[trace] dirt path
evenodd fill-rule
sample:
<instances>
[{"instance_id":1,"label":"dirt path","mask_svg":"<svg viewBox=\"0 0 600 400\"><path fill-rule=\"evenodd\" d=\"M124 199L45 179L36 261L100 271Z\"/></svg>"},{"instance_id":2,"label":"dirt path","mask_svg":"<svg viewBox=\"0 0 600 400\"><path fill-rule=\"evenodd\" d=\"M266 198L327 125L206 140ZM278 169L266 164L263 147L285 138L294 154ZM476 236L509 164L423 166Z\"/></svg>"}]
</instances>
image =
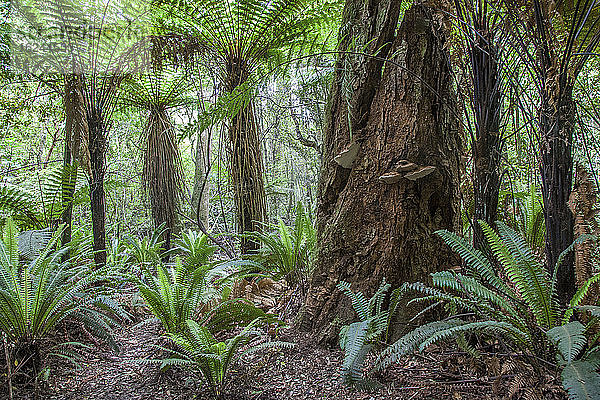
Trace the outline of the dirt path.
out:
<instances>
[{"instance_id":1,"label":"dirt path","mask_svg":"<svg viewBox=\"0 0 600 400\"><path fill-rule=\"evenodd\" d=\"M53 400L133 400L192 399L196 389L196 382L191 376L187 377L173 371L161 374L157 366L140 363L140 359L156 357L157 350L152 346L159 344L159 337L156 325L146 324L126 327L115 333L122 351L115 353L104 347L95 349L97 351L87 351L83 354L82 369L76 370L70 370L61 368L53 374L51 384L46 398Z\"/></svg>"}]
</instances>

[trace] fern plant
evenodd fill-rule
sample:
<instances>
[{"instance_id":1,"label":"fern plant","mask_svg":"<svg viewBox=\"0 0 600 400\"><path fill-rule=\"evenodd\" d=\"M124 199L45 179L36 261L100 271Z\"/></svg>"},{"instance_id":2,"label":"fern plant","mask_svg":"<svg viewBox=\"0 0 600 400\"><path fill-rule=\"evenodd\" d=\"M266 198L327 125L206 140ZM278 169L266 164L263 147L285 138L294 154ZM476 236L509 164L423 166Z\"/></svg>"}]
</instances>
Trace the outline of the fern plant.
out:
<instances>
[{"instance_id":1,"label":"fern plant","mask_svg":"<svg viewBox=\"0 0 600 400\"><path fill-rule=\"evenodd\" d=\"M0 215L11 216L18 226L27 229L42 229L54 224L59 221L63 213L70 204L79 203L85 194L82 190L76 191L72 177L75 172L74 166L65 166L48 168L44 176L40 177L35 190L29 190L22 187L5 183L0 184Z\"/></svg>"},{"instance_id":2,"label":"fern plant","mask_svg":"<svg viewBox=\"0 0 600 400\"><path fill-rule=\"evenodd\" d=\"M148 265L160 262L164 249L163 248L164 241L162 239L166 230L165 224L162 224L152 231L151 235L141 238L133 237L129 236L125 238L126 246L125 252L128 256L126 261L130 264L141 265Z\"/></svg>"},{"instance_id":3,"label":"fern plant","mask_svg":"<svg viewBox=\"0 0 600 400\"><path fill-rule=\"evenodd\" d=\"M107 268L92 270L86 266L77 267L72 265L70 260L64 260L68 247L57 247L60 240L61 230L54 233L51 239L39 255L30 264L22 264L19 259L17 244L17 230L13 221L9 218L6 224L0 245L0 330L14 348L17 355L17 363L22 362L26 364L24 369L39 370L39 349L40 341L53 331L58 324L67 319L80 321L90 332L114 345L111 333L116 323L115 316L126 317L125 313L111 298L103 294L102 288L99 284L109 279L110 274Z\"/></svg>"},{"instance_id":4,"label":"fern plant","mask_svg":"<svg viewBox=\"0 0 600 400\"><path fill-rule=\"evenodd\" d=\"M562 369L561 375L563 386L567 391L570 399L577 400L590 400L600 398L600 375L597 371L600 366L600 354L597 347L589 347L586 335L586 327L578 321L574 321L551 329L547 332L548 337L555 345L558 351L556 356L558 364Z\"/></svg>"},{"instance_id":5,"label":"fern plant","mask_svg":"<svg viewBox=\"0 0 600 400\"><path fill-rule=\"evenodd\" d=\"M412 292L421 295L408 302L430 304L425 310L443 304L451 315L448 319L423 325L398 340L379 355L377 363L378 368L382 368L396 361L400 356L416 351L422 351L431 344L455 338L460 345L473 354L478 353L466 342L464 335L470 333L486 336L501 336L506 344L525 355L533 364L539 358L552 362L555 348L544 332L568 322L569 317L580 304L590 285L585 285L576 293L566 312L562 313L555 290L557 264L552 276L536 258L522 237L503 223L497 222L498 234L484 222L480 222L493 256L499 262L501 269L497 271L492 260L476 249L465 239L447 231L437 231L442 239L463 258L465 265L463 273L448 270L431 274L433 286L429 287L421 283L408 283L393 292L395 299ZM574 243L561 254L558 264L573 247ZM582 236L576 242L589 240L591 236ZM590 279L594 282L600 278L596 276ZM464 318L469 314L474 318Z\"/></svg>"},{"instance_id":6,"label":"fern plant","mask_svg":"<svg viewBox=\"0 0 600 400\"><path fill-rule=\"evenodd\" d=\"M252 321L240 332L233 337L222 340L218 340L210 329L192 320L187 320L185 328L182 332L169 335L178 350L168 350L171 357L161 360L150 360L151 362L160 363L161 367L172 366L182 366L190 368L202 379L206 381L215 397L219 399L223 396L227 376L231 366L244 355L269 348L280 347L292 347L292 343L273 341L259 341L265 335L257 326L264 322L260 317Z\"/></svg>"},{"instance_id":7,"label":"fern plant","mask_svg":"<svg viewBox=\"0 0 600 400\"><path fill-rule=\"evenodd\" d=\"M365 386L372 385L370 381L366 380L362 371L365 358L372 348L376 341L387 329L389 320L389 311L383 308L383 302L391 286L383 279L381 284L373 296L369 299L361 292L353 292L349 283L342 281L338 283L337 288L350 298L354 309L359 317L358 321L342 327L339 334L340 347L346 352L342 366L342 377L345 383Z\"/></svg>"},{"instance_id":8,"label":"fern plant","mask_svg":"<svg viewBox=\"0 0 600 400\"><path fill-rule=\"evenodd\" d=\"M168 251L167 254L176 254L182 256L184 265L190 269L194 269L199 266L208 264L212 257L216 249L216 247L209 244L209 239L207 235L191 230L189 230L180 234L173 242L173 248Z\"/></svg>"},{"instance_id":9,"label":"fern plant","mask_svg":"<svg viewBox=\"0 0 600 400\"><path fill-rule=\"evenodd\" d=\"M134 278L141 296L154 316L160 321L167 333L180 333L185 326L185 320L194 319L198 309L209 301L207 289L209 282L208 276L210 271L209 266L203 265L192 271L187 270L178 259L174 267L169 267L160 263L141 266L142 278Z\"/></svg>"},{"instance_id":10,"label":"fern plant","mask_svg":"<svg viewBox=\"0 0 600 400\"><path fill-rule=\"evenodd\" d=\"M307 285L311 272L311 265L316 245L316 231L311 220L305 212L302 204L298 202L294 226L290 228L280 219L278 225L269 225L275 231L271 233L254 232L243 235L251 240L260 243L262 246L254 258L263 266L263 272L275 280L285 278L292 284L299 284L303 289Z\"/></svg>"}]
</instances>

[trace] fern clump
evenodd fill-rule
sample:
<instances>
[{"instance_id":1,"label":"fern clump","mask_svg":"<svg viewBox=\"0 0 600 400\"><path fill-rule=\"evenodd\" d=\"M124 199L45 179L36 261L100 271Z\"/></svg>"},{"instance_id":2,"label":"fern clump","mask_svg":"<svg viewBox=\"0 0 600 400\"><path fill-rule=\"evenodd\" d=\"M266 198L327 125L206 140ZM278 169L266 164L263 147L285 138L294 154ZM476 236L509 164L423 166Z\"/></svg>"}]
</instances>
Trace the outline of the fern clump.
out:
<instances>
[{"instance_id":1,"label":"fern clump","mask_svg":"<svg viewBox=\"0 0 600 400\"><path fill-rule=\"evenodd\" d=\"M337 285L338 289L350 298L355 311L359 317L358 321L342 327L339 334L340 347L345 351L344 361L342 367L342 377L345 383L361 386L372 386L373 382L365 379L362 371L365 358L371 350L376 342L386 330L389 324L389 311L383 308L383 302L391 286L383 280L381 284L373 296L369 300L362 292L352 292L349 283L342 281Z\"/></svg>"},{"instance_id":2,"label":"fern clump","mask_svg":"<svg viewBox=\"0 0 600 400\"><path fill-rule=\"evenodd\" d=\"M169 335L175 345L175 350L162 349L169 353L169 357L162 360L148 360L151 362L160 364L162 368L169 366L181 366L189 368L208 384L214 396L219 399L223 394L230 367L242 357L247 354L274 347L292 347L293 343L262 340L266 335L257 327L266 320L260 317L253 320L238 333L232 337L219 341L212 330L193 320L186 321L185 328L179 333Z\"/></svg>"},{"instance_id":3,"label":"fern clump","mask_svg":"<svg viewBox=\"0 0 600 400\"><path fill-rule=\"evenodd\" d=\"M293 285L300 285L303 289L307 286L311 271L312 260L316 246L316 231L302 204L298 203L296 210L296 216L293 227L289 227L280 219L277 225L269 225L273 232L269 233L254 232L243 235L249 239L258 243L262 246L254 258L262 265L263 273L275 280L284 278Z\"/></svg>"},{"instance_id":4,"label":"fern clump","mask_svg":"<svg viewBox=\"0 0 600 400\"><path fill-rule=\"evenodd\" d=\"M0 243L0 331L6 338L15 351L16 357L14 364L27 363L23 369L33 369L39 372L39 347L41 340L45 338L64 320L75 320L81 322L89 332L108 341L116 347L112 337L112 330L117 324L115 316L127 317L117 303L104 293L104 289L100 284L110 279L111 273L107 268L92 270L86 266L77 266L72 264L73 258L67 260L68 247L59 247L59 243L62 230L55 232L48 243L34 260L27 264L20 263L17 241L18 232L13 221L8 218Z\"/></svg>"},{"instance_id":5,"label":"fern clump","mask_svg":"<svg viewBox=\"0 0 600 400\"><path fill-rule=\"evenodd\" d=\"M174 266L168 266L161 263L143 264L141 269L142 277L138 278L134 277L140 294L152 313L161 323L166 332L171 333L181 332L187 320L194 319L200 307L210 300L209 286L211 269L207 266L203 265L191 271L184 267L179 258Z\"/></svg>"},{"instance_id":6,"label":"fern clump","mask_svg":"<svg viewBox=\"0 0 600 400\"><path fill-rule=\"evenodd\" d=\"M402 356L417 351L422 351L432 344L453 339L471 354L478 354L466 339L466 334L475 334L481 337L502 338L504 343L536 364L539 358L552 363L556 350L555 343L562 343L556 337L573 313L578 308L589 287L600 279L598 275L591 278L574 296L566 311L561 309L555 290L556 272L552 275L538 260L523 238L513 230L501 222L497 222L497 232L484 222L480 222L491 253L490 257L473 247L467 240L447 231L437 231L438 235L463 258L465 266L463 272L445 271L432 273L432 287L419 283L407 283L392 293L395 299L415 292L418 296L407 304L428 304L427 310L435 306L443 305L450 314L450 318L425 324L404 336L386 349L378 356L377 367L383 368L396 361ZM569 369L573 369L574 354L580 352L587 340L573 336L577 339L569 350L559 347L560 353L564 351ZM567 252L572 250L574 244L561 254L558 265ZM582 236L578 241L590 240L591 236Z\"/></svg>"},{"instance_id":7,"label":"fern clump","mask_svg":"<svg viewBox=\"0 0 600 400\"><path fill-rule=\"evenodd\" d=\"M0 183L0 213L10 216L21 229L44 229L60 220L62 215L71 204L78 204L85 201L86 193L83 187L75 191L77 171L76 165L64 165L60 167L48 168L44 175L40 177L37 185L31 190L19 186L6 183Z\"/></svg>"},{"instance_id":8,"label":"fern clump","mask_svg":"<svg viewBox=\"0 0 600 400\"><path fill-rule=\"evenodd\" d=\"M190 230L187 231L180 234L173 242L173 248L167 252L168 255L175 254L181 256L183 259L183 264L189 269L194 269L200 266L209 264L209 263L215 252L216 247L209 244L209 238L206 234L200 233Z\"/></svg>"},{"instance_id":9,"label":"fern clump","mask_svg":"<svg viewBox=\"0 0 600 400\"><path fill-rule=\"evenodd\" d=\"M126 256L126 263L143 267L160 263L163 256L164 248L164 242L163 238L167 230L165 224L163 223L153 230L150 236L144 237L140 239L136 237L126 236L125 241L126 245L123 251Z\"/></svg>"}]
</instances>

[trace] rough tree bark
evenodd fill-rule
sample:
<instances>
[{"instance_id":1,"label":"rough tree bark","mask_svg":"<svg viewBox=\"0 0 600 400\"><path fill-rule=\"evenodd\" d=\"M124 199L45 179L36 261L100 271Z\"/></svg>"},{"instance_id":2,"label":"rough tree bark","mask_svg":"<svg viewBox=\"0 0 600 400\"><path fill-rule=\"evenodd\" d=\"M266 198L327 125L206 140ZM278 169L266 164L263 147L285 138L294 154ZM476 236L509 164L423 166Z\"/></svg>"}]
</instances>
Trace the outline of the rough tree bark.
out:
<instances>
[{"instance_id":1,"label":"rough tree bark","mask_svg":"<svg viewBox=\"0 0 600 400\"><path fill-rule=\"evenodd\" d=\"M62 201L66 206L62 216L62 222L65 226L61 239L63 244L71 241L72 223L72 203L77 177L77 173L80 162L80 152L82 140L87 140L87 126L82 94L82 83L80 75L72 74L70 75L65 75L65 89L63 100L63 104L65 112L65 142L63 162L63 170L65 175L63 178L62 197Z\"/></svg>"},{"instance_id":2,"label":"rough tree bark","mask_svg":"<svg viewBox=\"0 0 600 400\"><path fill-rule=\"evenodd\" d=\"M234 196L236 208L238 233L263 230L261 223L265 221L266 213L266 197L264 185L262 154L260 150L260 144L257 125L252 102L244 108L232 119L229 131L229 136L231 148L230 156L231 168L231 175L234 188ZM241 252L245 254L257 249L259 245L243 237L241 243Z\"/></svg>"},{"instance_id":3,"label":"rough tree bark","mask_svg":"<svg viewBox=\"0 0 600 400\"><path fill-rule=\"evenodd\" d=\"M177 213L183 196L182 189L184 178L176 136L175 128L165 106L161 104L156 104L149 109L149 116L144 131L146 141L144 153L144 167L143 174L150 201L153 221L156 227L165 224L165 231L163 237L165 249L170 249L172 236L177 233L178 223L178 217Z\"/></svg>"},{"instance_id":4,"label":"rough tree bark","mask_svg":"<svg viewBox=\"0 0 600 400\"><path fill-rule=\"evenodd\" d=\"M106 135L107 131L106 122L102 115L102 111L92 106L87 112L87 121L89 132L89 147L91 174L89 178L90 190L90 201L93 232L93 240L94 260L97 268L104 266L106 263L106 258L105 203L104 178L106 167L106 152L108 144Z\"/></svg>"},{"instance_id":5,"label":"rough tree bark","mask_svg":"<svg viewBox=\"0 0 600 400\"><path fill-rule=\"evenodd\" d=\"M331 322L351 318L353 313L349 303L334 286L341 280L348 281L357 289L371 296L384 277L395 287L407 281L428 280L430 272L456 265L456 257L433 232L439 229L455 230L459 224L459 168L461 149L460 125L455 111L448 57L444 49L444 35L433 20L430 8L417 4L406 11L401 27L395 35L400 3L393 0L347 1L342 25L340 46L343 51L338 60L325 136L325 150L320 181L317 214L318 246L314 272L300 324L301 328L313 331L323 341L332 341L339 325ZM418 165L435 167L432 173L414 181L406 178L407 172L394 175L403 159ZM343 168L332 159L352 142L361 146L352 168ZM378 57L362 56L352 45L369 43L366 54L379 49ZM344 97L348 82L352 83L351 98ZM384 64L382 59L391 55L391 61ZM391 177L386 184L380 177L385 176ZM350 134L348 119L353 127Z\"/></svg>"},{"instance_id":6,"label":"rough tree bark","mask_svg":"<svg viewBox=\"0 0 600 400\"><path fill-rule=\"evenodd\" d=\"M229 156L231 166L230 173L234 191L234 201L236 209L237 225L239 233L262 230L262 224L266 218L266 197L264 185L262 154L260 148L259 128L256 120L253 100L251 99L230 119L228 130L230 150ZM249 68L242 59L234 58L228 60L226 67L227 74L225 84L230 93L242 89L250 77ZM245 254L258 249L258 244L252 241L242 237L241 242L241 253Z\"/></svg>"},{"instance_id":7,"label":"rough tree bark","mask_svg":"<svg viewBox=\"0 0 600 400\"><path fill-rule=\"evenodd\" d=\"M575 184L569 200L569 207L574 217L574 234L577 239L582 235L598 235L598 225L596 221L596 215L598 211L595 207L597 203L597 191L594 183L590 175L583 166L577 164ZM591 241L586 241L575 246L575 278L577 288L581 288L596 272L594 264L594 254L595 244ZM588 292L584 298L583 304L596 304L599 299L600 291L596 285L591 285Z\"/></svg>"},{"instance_id":8,"label":"rough tree bark","mask_svg":"<svg viewBox=\"0 0 600 400\"><path fill-rule=\"evenodd\" d=\"M195 155L195 169L193 190L191 200L191 212L190 216L194 221L198 220L206 227L208 227L209 199L209 195L210 187L208 179L208 173L210 170L210 145L208 132L198 132Z\"/></svg>"}]
</instances>

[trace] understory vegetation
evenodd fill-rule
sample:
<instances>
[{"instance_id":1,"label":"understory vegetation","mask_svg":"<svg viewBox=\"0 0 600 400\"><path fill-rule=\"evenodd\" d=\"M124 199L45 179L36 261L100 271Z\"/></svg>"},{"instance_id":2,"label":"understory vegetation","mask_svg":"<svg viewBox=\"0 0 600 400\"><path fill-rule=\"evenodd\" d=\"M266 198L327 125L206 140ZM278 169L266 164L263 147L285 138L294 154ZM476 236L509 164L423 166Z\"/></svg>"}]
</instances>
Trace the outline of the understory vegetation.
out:
<instances>
[{"instance_id":1,"label":"understory vegetation","mask_svg":"<svg viewBox=\"0 0 600 400\"><path fill-rule=\"evenodd\" d=\"M156 0L150 1L0 0L0 398L15 399L304 399L600 399L600 277L598 171L600 163L600 2L588 0L456 0L448 2L405 0Z\"/></svg>"}]
</instances>

